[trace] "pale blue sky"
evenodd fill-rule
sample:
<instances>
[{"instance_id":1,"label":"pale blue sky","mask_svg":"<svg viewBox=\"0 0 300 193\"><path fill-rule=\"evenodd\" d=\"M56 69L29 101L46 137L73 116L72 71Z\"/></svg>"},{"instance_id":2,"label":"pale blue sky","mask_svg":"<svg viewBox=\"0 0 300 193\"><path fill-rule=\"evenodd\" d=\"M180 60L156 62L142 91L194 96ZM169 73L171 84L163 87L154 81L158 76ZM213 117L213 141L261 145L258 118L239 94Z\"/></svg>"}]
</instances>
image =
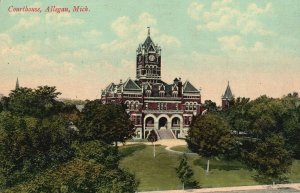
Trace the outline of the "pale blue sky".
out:
<instances>
[{"instance_id":1,"label":"pale blue sky","mask_svg":"<svg viewBox=\"0 0 300 193\"><path fill-rule=\"evenodd\" d=\"M201 1L163 0L146 1L136 0L126 1L108 0L104 1L88 0L75 1L47 0L40 1L22 0L2 0L0 4L0 83L0 93L7 94L14 86L17 76L22 86L34 87L46 84L55 86L63 93L62 97L88 99L93 99L99 96L101 89L111 82L117 82L121 79L135 78L135 51L139 43L143 42L146 36L147 25L151 27L151 38L162 47L163 67L162 77L166 81L170 83L175 76L190 80L198 88L202 88L203 99L211 99L219 103L223 93L229 80L235 96L246 96L254 98L262 94L278 97L293 91L300 92L300 0L279 0L275 1L255 0L243 0ZM72 9L73 5L89 6L90 12L86 13L11 13L7 11L9 6L21 7L25 6L32 7L41 7L43 11L49 6L68 7Z\"/></svg>"}]
</instances>

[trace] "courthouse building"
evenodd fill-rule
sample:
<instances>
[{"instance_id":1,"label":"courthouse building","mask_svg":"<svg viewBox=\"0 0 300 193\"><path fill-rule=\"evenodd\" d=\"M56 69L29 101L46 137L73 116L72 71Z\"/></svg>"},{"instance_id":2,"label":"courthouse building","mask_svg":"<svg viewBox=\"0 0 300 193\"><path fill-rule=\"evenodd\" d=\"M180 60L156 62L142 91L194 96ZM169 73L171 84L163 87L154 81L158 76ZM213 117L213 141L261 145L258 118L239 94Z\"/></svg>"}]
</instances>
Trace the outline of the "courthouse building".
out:
<instances>
[{"instance_id":1,"label":"courthouse building","mask_svg":"<svg viewBox=\"0 0 300 193\"><path fill-rule=\"evenodd\" d=\"M142 139L147 137L151 130L155 130L160 139L173 138L182 138L186 136L191 124L193 117L199 115L203 110L201 102L201 94L199 90L191 82L181 80L181 78L174 78L173 83L167 83L162 80L161 73L163 69L162 66L162 52L161 47L154 43L150 36L150 29L148 29L148 34L144 43L139 45L136 51L136 79L129 78L123 82L109 84L101 93L101 100L103 104L118 103L126 105L126 110L134 124L136 129L136 138Z\"/></svg>"}]
</instances>

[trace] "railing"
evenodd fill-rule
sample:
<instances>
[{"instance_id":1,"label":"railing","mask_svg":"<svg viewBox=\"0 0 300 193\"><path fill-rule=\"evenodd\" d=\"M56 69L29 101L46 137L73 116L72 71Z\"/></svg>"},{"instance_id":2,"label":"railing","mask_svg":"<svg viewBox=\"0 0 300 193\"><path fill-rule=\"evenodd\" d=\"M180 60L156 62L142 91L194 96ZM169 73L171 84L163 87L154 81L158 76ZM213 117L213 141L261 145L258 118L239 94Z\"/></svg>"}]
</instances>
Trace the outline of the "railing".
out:
<instances>
[{"instance_id":1,"label":"railing","mask_svg":"<svg viewBox=\"0 0 300 193\"><path fill-rule=\"evenodd\" d=\"M172 133L173 138L176 139L177 138L171 129L167 129Z\"/></svg>"},{"instance_id":2,"label":"railing","mask_svg":"<svg viewBox=\"0 0 300 193\"><path fill-rule=\"evenodd\" d=\"M157 130L158 129L154 129L155 132L157 136L158 140L162 139L161 138Z\"/></svg>"},{"instance_id":3,"label":"railing","mask_svg":"<svg viewBox=\"0 0 300 193\"><path fill-rule=\"evenodd\" d=\"M172 126L171 129L176 129L176 130L180 129L180 126Z\"/></svg>"},{"instance_id":4,"label":"railing","mask_svg":"<svg viewBox=\"0 0 300 193\"><path fill-rule=\"evenodd\" d=\"M154 124L146 124L146 127L154 127Z\"/></svg>"},{"instance_id":5,"label":"railing","mask_svg":"<svg viewBox=\"0 0 300 193\"><path fill-rule=\"evenodd\" d=\"M144 113L178 113L182 114L183 112L183 110L143 110Z\"/></svg>"}]
</instances>

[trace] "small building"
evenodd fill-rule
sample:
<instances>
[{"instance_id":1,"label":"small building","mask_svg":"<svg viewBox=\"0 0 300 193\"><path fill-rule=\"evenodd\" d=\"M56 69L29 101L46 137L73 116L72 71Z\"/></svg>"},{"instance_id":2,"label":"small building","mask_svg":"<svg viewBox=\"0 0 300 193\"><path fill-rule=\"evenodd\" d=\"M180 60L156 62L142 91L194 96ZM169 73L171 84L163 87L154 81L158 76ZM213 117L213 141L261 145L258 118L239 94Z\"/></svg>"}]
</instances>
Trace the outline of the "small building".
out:
<instances>
[{"instance_id":1,"label":"small building","mask_svg":"<svg viewBox=\"0 0 300 193\"><path fill-rule=\"evenodd\" d=\"M230 107L233 102L234 98L234 97L231 90L229 83L229 82L228 80L228 84L226 89L224 95L222 95L222 109L225 109Z\"/></svg>"}]
</instances>

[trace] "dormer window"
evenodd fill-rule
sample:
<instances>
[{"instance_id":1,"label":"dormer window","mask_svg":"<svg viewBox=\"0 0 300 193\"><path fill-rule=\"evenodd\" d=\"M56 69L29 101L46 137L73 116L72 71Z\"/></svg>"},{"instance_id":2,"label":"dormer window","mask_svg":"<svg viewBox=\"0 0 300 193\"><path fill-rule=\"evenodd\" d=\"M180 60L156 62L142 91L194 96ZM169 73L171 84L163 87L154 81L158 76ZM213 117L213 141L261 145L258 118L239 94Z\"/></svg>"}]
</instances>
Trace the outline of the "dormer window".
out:
<instances>
[{"instance_id":1,"label":"dormer window","mask_svg":"<svg viewBox=\"0 0 300 193\"><path fill-rule=\"evenodd\" d=\"M146 90L146 96L149 97L151 96L151 90Z\"/></svg>"},{"instance_id":2,"label":"dormer window","mask_svg":"<svg viewBox=\"0 0 300 193\"><path fill-rule=\"evenodd\" d=\"M165 91L160 91L159 94L160 97L164 97L165 95Z\"/></svg>"},{"instance_id":3,"label":"dormer window","mask_svg":"<svg viewBox=\"0 0 300 193\"><path fill-rule=\"evenodd\" d=\"M173 97L178 97L178 91L173 91L172 94Z\"/></svg>"}]
</instances>

